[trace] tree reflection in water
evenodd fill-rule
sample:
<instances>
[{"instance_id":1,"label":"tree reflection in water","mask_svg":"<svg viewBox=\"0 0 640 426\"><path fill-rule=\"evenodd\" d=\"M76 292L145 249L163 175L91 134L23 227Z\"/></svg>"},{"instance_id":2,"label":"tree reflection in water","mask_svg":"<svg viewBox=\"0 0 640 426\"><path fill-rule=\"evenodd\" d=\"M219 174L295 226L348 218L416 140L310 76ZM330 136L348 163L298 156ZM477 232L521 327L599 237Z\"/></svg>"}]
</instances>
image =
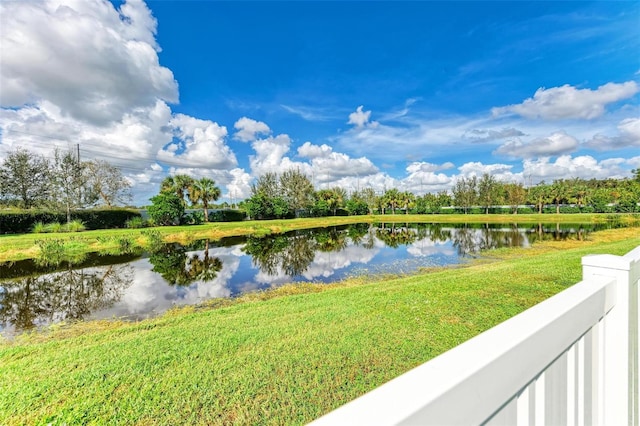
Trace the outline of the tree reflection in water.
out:
<instances>
[{"instance_id":1,"label":"tree reflection in water","mask_svg":"<svg viewBox=\"0 0 640 426\"><path fill-rule=\"evenodd\" d=\"M529 226L474 224L360 224L316 230L305 230L263 237L240 237L216 243L215 256L211 256L210 241L200 241L187 246L176 244L158 244L146 259L142 259L136 268L143 264L142 281L136 288L147 296L157 294L165 300L174 297L183 297L192 290L197 293L202 289L191 287L166 291L163 280L171 286L188 286L193 283L216 281L209 287L222 286L228 290L227 294L240 294L247 288L256 289L260 285L248 285L252 268L242 268L234 275L241 261L240 249L250 256L253 267L259 269L256 275L268 275L276 279L255 282L261 283L282 282L288 279L316 279L330 281L344 277L366 264L368 269L377 268L382 272L391 271L403 259L414 259L417 266L457 263L462 257L475 255L481 251L501 247L525 246L541 240L574 238L584 239L588 232L599 228L592 226L534 224ZM18 331L64 320L80 320L97 311L111 309L118 301L126 301L129 287L137 270L129 263L105 265L106 262L128 262L139 257L136 253L132 255L94 258L92 254L79 266L70 261L63 263L53 256L40 263L15 263L11 265L0 265L0 327L14 327ZM217 279L223 269L222 259L237 268L225 271L218 284ZM154 277L160 285L155 288L149 273L149 262L152 270L163 278ZM406 250L392 250L405 245ZM53 261L55 266L42 266ZM199 295L192 300L201 300Z\"/></svg>"},{"instance_id":2,"label":"tree reflection in water","mask_svg":"<svg viewBox=\"0 0 640 426\"><path fill-rule=\"evenodd\" d=\"M273 235L262 237L248 237L246 242L242 250L251 256L253 265L261 269L264 273L274 276L278 275L281 271L290 276L300 275L306 271L308 267L315 257L315 252L318 244L309 230L297 231L284 235Z\"/></svg>"},{"instance_id":3,"label":"tree reflection in water","mask_svg":"<svg viewBox=\"0 0 640 426\"><path fill-rule=\"evenodd\" d=\"M209 282L215 279L218 272L222 269L223 263L218 257L209 257L209 252L210 244L209 240L196 242L193 246L186 247L176 243L163 245L159 247L150 255L149 260L153 267L152 271L159 273L169 285L185 286L197 281ZM187 255L187 249L201 249L204 248L202 259L198 253L195 253L190 256Z\"/></svg>"},{"instance_id":4,"label":"tree reflection in water","mask_svg":"<svg viewBox=\"0 0 640 426\"><path fill-rule=\"evenodd\" d=\"M123 264L96 268L73 269L70 264L67 270L39 276L30 276L0 282L3 290L0 296L0 322L5 328L7 324L12 324L19 332L53 322L82 320L94 311L110 306L121 298L123 291L130 284L133 271L131 265Z\"/></svg>"},{"instance_id":5,"label":"tree reflection in water","mask_svg":"<svg viewBox=\"0 0 640 426\"><path fill-rule=\"evenodd\" d=\"M409 228L408 225L404 226L400 226L397 224L393 223L386 226L384 224L377 230L376 234L377 238L384 242L388 247L397 248L401 245L407 245L417 241L417 233L415 228L413 229Z\"/></svg>"},{"instance_id":6,"label":"tree reflection in water","mask_svg":"<svg viewBox=\"0 0 640 426\"><path fill-rule=\"evenodd\" d=\"M219 271L221 271L223 264L221 260L217 257L210 257L209 254L210 243L208 239L205 242L205 248L202 259L197 252L191 256L188 261L188 276L192 277L194 281L198 281L207 282L212 281L216 278Z\"/></svg>"}]
</instances>

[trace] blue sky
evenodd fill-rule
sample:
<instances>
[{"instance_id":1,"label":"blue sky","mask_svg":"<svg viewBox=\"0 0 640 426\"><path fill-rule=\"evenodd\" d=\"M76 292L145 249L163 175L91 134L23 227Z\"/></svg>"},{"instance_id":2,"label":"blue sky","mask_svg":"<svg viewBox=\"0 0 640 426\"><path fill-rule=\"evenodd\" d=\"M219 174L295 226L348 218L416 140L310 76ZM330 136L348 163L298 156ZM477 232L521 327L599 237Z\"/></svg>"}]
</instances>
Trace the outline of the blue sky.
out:
<instances>
[{"instance_id":1,"label":"blue sky","mask_svg":"<svg viewBox=\"0 0 640 426\"><path fill-rule=\"evenodd\" d=\"M562 178L623 178L640 165L640 4L636 2L334 2L101 1L1 1L0 157L21 146L49 156L53 147L74 148L79 143L82 157L103 159L119 165L134 185L135 202L144 204L167 174L182 173L215 178L227 198L245 198L255 178L266 172L297 168L311 177L318 188L341 186L351 191L368 185L379 191L393 187L420 193L450 189L457 179L489 172L502 180L530 184Z\"/></svg>"}]
</instances>

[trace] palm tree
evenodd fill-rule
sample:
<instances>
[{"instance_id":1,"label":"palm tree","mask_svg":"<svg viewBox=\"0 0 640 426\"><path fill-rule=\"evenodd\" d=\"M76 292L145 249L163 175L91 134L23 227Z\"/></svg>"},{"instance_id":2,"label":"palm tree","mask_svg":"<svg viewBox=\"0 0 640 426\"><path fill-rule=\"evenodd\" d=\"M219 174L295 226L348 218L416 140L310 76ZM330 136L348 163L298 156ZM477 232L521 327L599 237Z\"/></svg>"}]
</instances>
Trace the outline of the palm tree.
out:
<instances>
[{"instance_id":1,"label":"palm tree","mask_svg":"<svg viewBox=\"0 0 640 426\"><path fill-rule=\"evenodd\" d=\"M588 202L589 191L585 181L579 178L575 178L570 181L570 189L572 193L572 197L577 203L579 208L582 208L584 204Z\"/></svg>"},{"instance_id":2,"label":"palm tree","mask_svg":"<svg viewBox=\"0 0 640 426\"><path fill-rule=\"evenodd\" d=\"M400 199L405 210L405 214L409 214L409 209L414 207L415 206L416 198L414 194L408 191L407 191L400 193Z\"/></svg>"},{"instance_id":3,"label":"palm tree","mask_svg":"<svg viewBox=\"0 0 640 426\"><path fill-rule=\"evenodd\" d=\"M194 179L187 175L182 174L178 174L178 175L166 177L162 182L160 188L160 192L165 193L175 193L186 207L185 192L189 192L191 187L194 183Z\"/></svg>"},{"instance_id":4,"label":"palm tree","mask_svg":"<svg viewBox=\"0 0 640 426\"><path fill-rule=\"evenodd\" d=\"M383 196L386 205L390 206L392 210L392 214L396 215L395 214L396 208L400 205L401 201L401 195L398 189L394 188L387 190Z\"/></svg>"},{"instance_id":5,"label":"palm tree","mask_svg":"<svg viewBox=\"0 0 640 426\"><path fill-rule=\"evenodd\" d=\"M567 183L564 179L560 179L554 181L550 188L549 195L553 202L556 206L556 214L560 214L560 204L567 199L568 193L568 188Z\"/></svg>"},{"instance_id":6,"label":"palm tree","mask_svg":"<svg viewBox=\"0 0 640 426\"><path fill-rule=\"evenodd\" d=\"M221 192L219 188L215 185L215 181L206 177L200 178L202 179L192 181L192 184L189 189L189 198L193 204L197 204L198 202L202 202L205 222L208 222L208 207L210 201L216 201L220 196Z\"/></svg>"},{"instance_id":7,"label":"palm tree","mask_svg":"<svg viewBox=\"0 0 640 426\"><path fill-rule=\"evenodd\" d=\"M333 211L333 215L336 216L337 208L344 207L344 201L347 196L346 191L342 188L337 186L331 189L331 201L330 203Z\"/></svg>"}]
</instances>

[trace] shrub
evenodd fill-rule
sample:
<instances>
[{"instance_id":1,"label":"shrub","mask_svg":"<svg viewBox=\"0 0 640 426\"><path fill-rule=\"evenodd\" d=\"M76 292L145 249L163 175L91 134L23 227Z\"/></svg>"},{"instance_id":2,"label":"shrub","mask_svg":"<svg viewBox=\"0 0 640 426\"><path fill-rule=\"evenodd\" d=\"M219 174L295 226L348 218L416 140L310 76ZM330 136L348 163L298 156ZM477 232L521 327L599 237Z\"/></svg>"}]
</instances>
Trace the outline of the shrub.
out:
<instances>
[{"instance_id":1,"label":"shrub","mask_svg":"<svg viewBox=\"0 0 640 426\"><path fill-rule=\"evenodd\" d=\"M125 222L125 227L131 229L136 229L143 228L147 226L147 224L142 217L138 216L130 219Z\"/></svg>"},{"instance_id":2,"label":"shrub","mask_svg":"<svg viewBox=\"0 0 640 426\"><path fill-rule=\"evenodd\" d=\"M33 233L43 233L47 232L46 227L46 225L42 222L39 221L34 224L32 230Z\"/></svg>"},{"instance_id":3,"label":"shrub","mask_svg":"<svg viewBox=\"0 0 640 426\"><path fill-rule=\"evenodd\" d=\"M199 211L194 211L190 213L183 217L181 222L188 225L199 225L203 223L204 223L204 214L203 212L198 210Z\"/></svg>"},{"instance_id":4,"label":"shrub","mask_svg":"<svg viewBox=\"0 0 640 426\"><path fill-rule=\"evenodd\" d=\"M54 222L46 225L47 232L51 232L56 233L65 232L65 227L59 222Z\"/></svg>"},{"instance_id":5,"label":"shrub","mask_svg":"<svg viewBox=\"0 0 640 426\"><path fill-rule=\"evenodd\" d=\"M184 213L184 207L181 199L174 194L160 193L160 194L151 198L152 205L149 206L147 211L149 215L157 224L162 226L167 225L174 225L181 222L180 221Z\"/></svg>"},{"instance_id":6,"label":"shrub","mask_svg":"<svg viewBox=\"0 0 640 426\"><path fill-rule=\"evenodd\" d=\"M86 229L84 225L81 221L76 219L66 224L66 231L71 232L80 232L85 230Z\"/></svg>"}]
</instances>

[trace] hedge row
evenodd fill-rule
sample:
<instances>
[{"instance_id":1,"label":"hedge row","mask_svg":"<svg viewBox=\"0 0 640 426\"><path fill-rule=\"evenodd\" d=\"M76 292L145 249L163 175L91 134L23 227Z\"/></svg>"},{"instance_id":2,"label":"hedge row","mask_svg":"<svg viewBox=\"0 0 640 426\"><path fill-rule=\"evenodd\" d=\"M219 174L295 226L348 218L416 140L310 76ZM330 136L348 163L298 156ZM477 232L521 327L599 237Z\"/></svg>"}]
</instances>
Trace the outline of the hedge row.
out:
<instances>
[{"instance_id":1,"label":"hedge row","mask_svg":"<svg viewBox=\"0 0 640 426\"><path fill-rule=\"evenodd\" d=\"M229 210L222 210L210 211L209 216L209 221L214 222L229 222L242 221L246 219L246 214L244 211L227 209Z\"/></svg>"},{"instance_id":2,"label":"hedge row","mask_svg":"<svg viewBox=\"0 0 640 426\"><path fill-rule=\"evenodd\" d=\"M62 212L28 211L24 212L0 212L0 234L15 233L30 233L35 223L41 222L45 224L58 222L59 223L66 223L67 220L66 213ZM104 210L80 210L71 212L71 219L81 221L87 229L101 229L124 228L127 221L135 217L140 217L139 211L124 209L106 209Z\"/></svg>"}]
</instances>

